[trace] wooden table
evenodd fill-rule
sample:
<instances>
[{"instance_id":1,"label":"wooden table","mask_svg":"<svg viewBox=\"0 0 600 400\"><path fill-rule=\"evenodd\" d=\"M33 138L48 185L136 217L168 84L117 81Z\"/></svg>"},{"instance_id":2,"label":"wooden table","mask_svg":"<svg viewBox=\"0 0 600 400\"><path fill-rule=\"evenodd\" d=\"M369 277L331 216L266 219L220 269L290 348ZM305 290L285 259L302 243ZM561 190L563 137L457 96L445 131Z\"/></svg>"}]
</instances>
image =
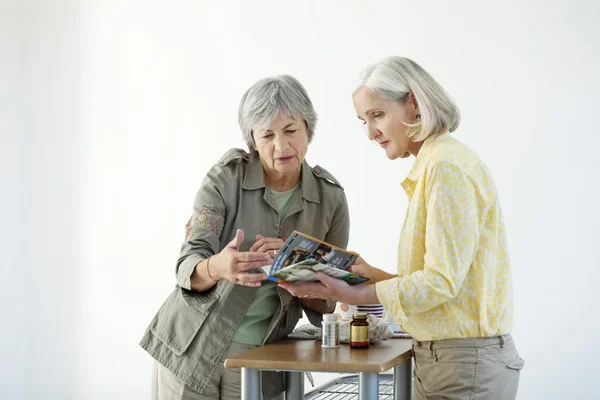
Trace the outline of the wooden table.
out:
<instances>
[{"instance_id":1,"label":"wooden table","mask_svg":"<svg viewBox=\"0 0 600 400\"><path fill-rule=\"evenodd\" d=\"M261 389L260 370L273 370L286 372L286 400L304 399L304 371L354 373L359 373L359 400L376 400L378 396L378 373L394 368L394 399L399 400L412 400L412 376L411 339L390 339L364 349L353 349L347 344L342 344L336 349L322 349L320 341L310 340L284 340L254 349L229 358L225 362L225 368L241 368L242 390L242 400L260 400Z\"/></svg>"}]
</instances>

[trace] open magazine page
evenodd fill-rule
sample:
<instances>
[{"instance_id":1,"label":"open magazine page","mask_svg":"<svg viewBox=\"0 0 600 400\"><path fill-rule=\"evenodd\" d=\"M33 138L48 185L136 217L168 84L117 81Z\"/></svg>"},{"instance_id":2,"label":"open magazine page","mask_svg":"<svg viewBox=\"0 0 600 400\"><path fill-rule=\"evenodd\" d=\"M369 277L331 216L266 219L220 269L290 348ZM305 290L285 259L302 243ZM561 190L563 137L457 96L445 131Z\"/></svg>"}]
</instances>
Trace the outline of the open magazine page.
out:
<instances>
[{"instance_id":1,"label":"open magazine page","mask_svg":"<svg viewBox=\"0 0 600 400\"><path fill-rule=\"evenodd\" d=\"M352 273L346 271L354 262L358 258L358 254L337 247L296 231L295 230L286 241L276 256L271 267L269 279L275 281L281 280L288 281L316 281L315 272L320 271L339 279L343 279L351 284L357 284L369 280Z\"/></svg>"},{"instance_id":2,"label":"open magazine page","mask_svg":"<svg viewBox=\"0 0 600 400\"><path fill-rule=\"evenodd\" d=\"M322 272L337 279L341 279L352 285L360 284L369 280L356 274L325 264L322 264L311 259L308 259L301 262L281 269L272 274L272 275L280 280L295 282L304 282L317 281L315 273L318 272Z\"/></svg>"}]
</instances>

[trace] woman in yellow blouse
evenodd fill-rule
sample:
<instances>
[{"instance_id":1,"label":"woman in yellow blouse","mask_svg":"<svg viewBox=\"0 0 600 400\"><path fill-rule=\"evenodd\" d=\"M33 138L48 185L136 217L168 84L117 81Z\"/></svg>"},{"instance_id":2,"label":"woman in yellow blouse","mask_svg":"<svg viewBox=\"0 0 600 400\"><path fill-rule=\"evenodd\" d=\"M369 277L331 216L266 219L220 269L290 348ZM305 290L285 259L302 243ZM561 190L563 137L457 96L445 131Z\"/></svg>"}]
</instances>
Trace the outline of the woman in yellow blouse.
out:
<instances>
[{"instance_id":1,"label":"woman in yellow blouse","mask_svg":"<svg viewBox=\"0 0 600 400\"><path fill-rule=\"evenodd\" d=\"M424 70L412 60L400 57L389 57L366 68L361 74L353 96L354 106L358 117L364 125L369 138L379 144L390 160L412 156L417 159L402 185L408 196L409 203L399 242L397 276L371 266L361 258L351 269L355 272L371 278L372 285L350 286L340 280L320 275L320 283L299 285L286 283L279 284L297 296L332 299L350 304L382 303L400 323L404 331L413 335L415 399L515 399L517 391L520 371L524 363L517 351L510 333L512 326L512 292L511 271L504 225L498 195L490 173L477 154L448 134L458 127L460 120L459 110L444 89Z\"/></svg>"}]
</instances>

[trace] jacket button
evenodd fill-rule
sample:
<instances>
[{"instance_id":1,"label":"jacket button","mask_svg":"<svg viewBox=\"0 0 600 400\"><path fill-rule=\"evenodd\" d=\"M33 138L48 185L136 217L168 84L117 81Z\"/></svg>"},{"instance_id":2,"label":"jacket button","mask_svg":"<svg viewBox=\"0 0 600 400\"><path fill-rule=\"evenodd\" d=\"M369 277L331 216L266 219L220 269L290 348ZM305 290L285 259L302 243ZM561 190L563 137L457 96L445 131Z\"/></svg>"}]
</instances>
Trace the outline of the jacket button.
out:
<instances>
[{"instance_id":1,"label":"jacket button","mask_svg":"<svg viewBox=\"0 0 600 400\"><path fill-rule=\"evenodd\" d=\"M320 174L321 173L321 169L317 167L314 169L314 171L316 174Z\"/></svg>"}]
</instances>

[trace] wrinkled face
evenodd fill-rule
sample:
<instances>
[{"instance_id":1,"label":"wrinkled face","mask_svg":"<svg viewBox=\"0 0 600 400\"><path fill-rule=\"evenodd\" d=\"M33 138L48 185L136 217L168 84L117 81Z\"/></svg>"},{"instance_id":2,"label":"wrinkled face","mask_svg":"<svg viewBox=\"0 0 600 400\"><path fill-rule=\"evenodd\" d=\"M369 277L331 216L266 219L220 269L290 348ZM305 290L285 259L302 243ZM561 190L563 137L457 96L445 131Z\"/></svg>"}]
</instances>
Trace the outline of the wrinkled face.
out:
<instances>
[{"instance_id":1,"label":"wrinkled face","mask_svg":"<svg viewBox=\"0 0 600 400\"><path fill-rule=\"evenodd\" d=\"M362 88L353 95L353 101L357 116L364 123L367 134L370 140L377 142L385 151L388 158L392 160L399 157L403 158L407 157L411 154L416 155L420 146L417 147L415 152L415 143L406 136L407 127L403 122L411 123L415 120L418 113L417 107L412 92L407 101L403 103L396 101L386 99L366 88Z\"/></svg>"},{"instance_id":2,"label":"wrinkled face","mask_svg":"<svg viewBox=\"0 0 600 400\"><path fill-rule=\"evenodd\" d=\"M303 119L298 119L281 115L277 115L271 122L266 130L264 127L253 127L254 149L258 152L265 171L268 174L286 175L296 173L300 169L307 151L308 145L308 135L306 123Z\"/></svg>"}]
</instances>

